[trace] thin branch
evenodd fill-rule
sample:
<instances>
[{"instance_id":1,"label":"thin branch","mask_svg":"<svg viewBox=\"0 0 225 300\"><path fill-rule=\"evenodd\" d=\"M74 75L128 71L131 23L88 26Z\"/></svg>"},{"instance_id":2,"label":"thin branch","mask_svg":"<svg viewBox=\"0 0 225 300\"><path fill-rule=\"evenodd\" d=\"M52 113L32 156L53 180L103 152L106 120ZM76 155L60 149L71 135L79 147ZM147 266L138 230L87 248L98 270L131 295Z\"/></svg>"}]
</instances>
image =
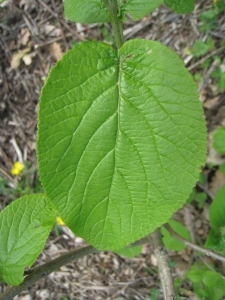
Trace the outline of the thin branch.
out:
<instances>
[{"instance_id":1,"label":"thin branch","mask_svg":"<svg viewBox=\"0 0 225 300\"><path fill-rule=\"evenodd\" d=\"M210 53L201 59L199 60L195 63L189 67L188 68L189 71L195 68L203 63L203 62L209 58L210 58L215 55L220 53L220 52L224 51L224 46L221 47Z\"/></svg>"},{"instance_id":2,"label":"thin branch","mask_svg":"<svg viewBox=\"0 0 225 300\"><path fill-rule=\"evenodd\" d=\"M154 249L155 257L156 257L159 270L159 273L163 289L164 299L167 300L174 300L176 299L176 295L174 287L173 280L170 268L168 262L168 258L167 251L163 243L160 228L157 228L151 235L152 240L154 245Z\"/></svg>"},{"instance_id":3,"label":"thin branch","mask_svg":"<svg viewBox=\"0 0 225 300\"><path fill-rule=\"evenodd\" d=\"M195 244L194 244L178 235L170 226L169 224L164 224L165 228L176 238L185 245L191 248L196 251L198 251L210 257L212 257L219 260L223 262L225 262L225 257L215 252L208 249L203 248Z\"/></svg>"},{"instance_id":4,"label":"thin branch","mask_svg":"<svg viewBox=\"0 0 225 300\"><path fill-rule=\"evenodd\" d=\"M0 300L10 300L21 292L29 287L37 281L55 271L61 267L78 259L90 254L102 252L91 246L87 246L74 250L72 250L65 254L53 260L35 268L28 271L24 273L27 275L24 280L20 285L11 287L7 290L0 296ZM135 246L142 245L150 242L151 240L150 235L149 235L141 239L128 246L127 248L131 248Z\"/></svg>"},{"instance_id":5,"label":"thin branch","mask_svg":"<svg viewBox=\"0 0 225 300\"><path fill-rule=\"evenodd\" d=\"M0 300L10 300L21 292L26 289L40 279L43 278L61 267L73 261L83 257L86 255L93 253L96 253L101 252L92 246L87 246L74 250L73 250L47 263L33 269L30 275L28 275L20 285L16 286L14 286L5 291L1 296L0 294Z\"/></svg>"}]
</instances>

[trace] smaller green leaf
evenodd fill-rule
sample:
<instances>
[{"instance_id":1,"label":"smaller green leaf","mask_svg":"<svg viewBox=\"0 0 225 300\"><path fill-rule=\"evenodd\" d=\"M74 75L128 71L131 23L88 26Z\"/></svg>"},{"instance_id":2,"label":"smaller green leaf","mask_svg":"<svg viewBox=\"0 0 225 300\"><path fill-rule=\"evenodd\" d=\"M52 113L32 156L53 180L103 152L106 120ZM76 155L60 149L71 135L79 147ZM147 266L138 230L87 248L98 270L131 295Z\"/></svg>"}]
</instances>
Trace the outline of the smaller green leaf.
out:
<instances>
[{"instance_id":1,"label":"smaller green leaf","mask_svg":"<svg viewBox=\"0 0 225 300\"><path fill-rule=\"evenodd\" d=\"M192 48L192 53L195 57L199 57L207 53L208 51L208 47L205 43L200 40L196 40Z\"/></svg>"},{"instance_id":2,"label":"smaller green leaf","mask_svg":"<svg viewBox=\"0 0 225 300\"><path fill-rule=\"evenodd\" d=\"M215 300L219 300L224 299L223 297L225 294L225 283L224 279L222 279L221 275L215 272L212 272L213 274L209 275L211 276L206 280L206 284L204 284L204 289L206 292L207 298L205 299L211 300L211 299ZM210 281L211 279L214 284L216 278L217 280L216 284L212 287L210 284ZM208 271L204 273L207 273L212 271ZM212 278L215 276L215 277L213 280ZM220 279L219 277L220 275ZM205 277L205 274L204 275Z\"/></svg>"},{"instance_id":3,"label":"smaller green leaf","mask_svg":"<svg viewBox=\"0 0 225 300\"><path fill-rule=\"evenodd\" d=\"M146 0L128 0L125 5L121 7L121 9L123 12L123 14L129 13L132 17L133 20L137 20L144 17L145 16L154 10L158 7L163 3L163 0L150 0L152 1Z\"/></svg>"},{"instance_id":4,"label":"smaller green leaf","mask_svg":"<svg viewBox=\"0 0 225 300\"><path fill-rule=\"evenodd\" d=\"M203 192L199 193L197 193L195 199L196 200L198 204L198 208L200 209L203 208L203 205L207 198L207 194Z\"/></svg>"},{"instance_id":5,"label":"smaller green leaf","mask_svg":"<svg viewBox=\"0 0 225 300\"><path fill-rule=\"evenodd\" d=\"M189 196L189 197L186 202L186 204L188 204L192 202L195 198L196 193L196 189L193 189L190 195Z\"/></svg>"},{"instance_id":6,"label":"smaller green leaf","mask_svg":"<svg viewBox=\"0 0 225 300\"><path fill-rule=\"evenodd\" d=\"M115 251L115 253L121 256L128 257L128 258L132 258L140 254L142 250L142 246L134 246L136 247L126 248Z\"/></svg>"},{"instance_id":7,"label":"smaller green leaf","mask_svg":"<svg viewBox=\"0 0 225 300\"><path fill-rule=\"evenodd\" d=\"M216 151L221 154L225 154L225 126L223 127L221 127L216 130L213 135L213 146Z\"/></svg>"},{"instance_id":8,"label":"smaller green leaf","mask_svg":"<svg viewBox=\"0 0 225 300\"><path fill-rule=\"evenodd\" d=\"M180 14L184 14L192 12L194 10L195 0L165 0L165 4L177 13Z\"/></svg>"},{"instance_id":9,"label":"smaller green leaf","mask_svg":"<svg viewBox=\"0 0 225 300\"><path fill-rule=\"evenodd\" d=\"M6 207L0 214L0 279L11 285L19 285L23 280L24 268L31 266L40 253L44 245L54 223L56 215L54 208L49 200L42 194L32 194L34 195L25 196L16 200Z\"/></svg>"},{"instance_id":10,"label":"smaller green leaf","mask_svg":"<svg viewBox=\"0 0 225 300\"><path fill-rule=\"evenodd\" d=\"M204 185L206 183L205 176L202 172L199 174L199 182Z\"/></svg>"},{"instance_id":11,"label":"smaller green leaf","mask_svg":"<svg viewBox=\"0 0 225 300\"><path fill-rule=\"evenodd\" d=\"M219 166L219 170L223 173L225 174L225 162Z\"/></svg>"},{"instance_id":12,"label":"smaller green leaf","mask_svg":"<svg viewBox=\"0 0 225 300\"><path fill-rule=\"evenodd\" d=\"M210 50L214 49L215 45L214 41L211 36L209 36L206 41L206 44L208 48L208 50Z\"/></svg>"},{"instance_id":13,"label":"smaller green leaf","mask_svg":"<svg viewBox=\"0 0 225 300\"><path fill-rule=\"evenodd\" d=\"M75 22L88 23L106 22L110 22L110 18L109 13L104 4L102 0L84 0L86 1L80 0L65 0L64 3L65 14L68 19Z\"/></svg>"},{"instance_id":14,"label":"smaller green leaf","mask_svg":"<svg viewBox=\"0 0 225 300\"><path fill-rule=\"evenodd\" d=\"M192 270L188 272L187 271L186 275L188 279L194 283L200 283L202 281L203 275L205 271L203 270Z\"/></svg>"},{"instance_id":15,"label":"smaller green leaf","mask_svg":"<svg viewBox=\"0 0 225 300\"><path fill-rule=\"evenodd\" d=\"M223 251L221 250L225 249L225 241L224 243L223 238L220 231L217 229L212 228L209 233L205 244L204 246L209 249L217 251Z\"/></svg>"},{"instance_id":16,"label":"smaller green leaf","mask_svg":"<svg viewBox=\"0 0 225 300\"><path fill-rule=\"evenodd\" d=\"M177 251L181 251L185 249L186 247L184 244L179 241L169 233L170 232L163 227L161 227L161 231L163 236L163 240L165 247L171 250ZM182 224L177 221L173 220L169 220L168 223L172 228L175 232L184 238L190 240L190 236L188 230Z\"/></svg>"},{"instance_id":17,"label":"smaller green leaf","mask_svg":"<svg viewBox=\"0 0 225 300\"><path fill-rule=\"evenodd\" d=\"M204 299L205 296L207 296L207 294L201 287L202 284L198 283L194 283L196 284L193 284L193 287L196 294L198 298L203 299Z\"/></svg>"},{"instance_id":18,"label":"smaller green leaf","mask_svg":"<svg viewBox=\"0 0 225 300\"><path fill-rule=\"evenodd\" d=\"M220 274L216 272L210 271L205 271L203 275L202 282L203 280L204 286L205 284L208 288L212 288L215 287L222 278Z\"/></svg>"},{"instance_id":19,"label":"smaller green leaf","mask_svg":"<svg viewBox=\"0 0 225 300\"><path fill-rule=\"evenodd\" d=\"M161 294L160 290L159 290L155 288L151 288L150 291L150 296L149 294L150 300L157 300L160 294Z\"/></svg>"},{"instance_id":20,"label":"smaller green leaf","mask_svg":"<svg viewBox=\"0 0 225 300\"><path fill-rule=\"evenodd\" d=\"M223 186L216 195L210 207L209 211L209 215L211 224L214 228L219 230L220 228L221 227L225 225L225 185L223 185Z\"/></svg>"}]
</instances>

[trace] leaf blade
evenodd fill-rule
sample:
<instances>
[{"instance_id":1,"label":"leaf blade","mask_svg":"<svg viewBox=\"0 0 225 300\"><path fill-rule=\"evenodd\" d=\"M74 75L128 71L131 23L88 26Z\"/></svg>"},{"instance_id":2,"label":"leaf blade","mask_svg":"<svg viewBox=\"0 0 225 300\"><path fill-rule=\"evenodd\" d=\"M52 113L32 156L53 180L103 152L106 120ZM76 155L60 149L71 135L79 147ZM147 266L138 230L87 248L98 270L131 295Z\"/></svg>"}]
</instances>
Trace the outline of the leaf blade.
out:
<instances>
[{"instance_id":1,"label":"leaf blade","mask_svg":"<svg viewBox=\"0 0 225 300\"><path fill-rule=\"evenodd\" d=\"M176 12L176 13L180 14L184 14L192 12L194 9L195 4L195 0L165 0L165 4Z\"/></svg>"},{"instance_id":2,"label":"leaf blade","mask_svg":"<svg viewBox=\"0 0 225 300\"><path fill-rule=\"evenodd\" d=\"M94 0L96 1L90 0L83 1L77 0L65 0L64 5L65 14L68 19L75 22L88 23L106 22L110 22L110 17L108 12L102 0Z\"/></svg>"},{"instance_id":3,"label":"leaf blade","mask_svg":"<svg viewBox=\"0 0 225 300\"><path fill-rule=\"evenodd\" d=\"M156 0L152 1L146 0L129 0L131 1L127 1L125 5L121 7L121 11L122 10L124 14L129 13L132 17L133 20L137 20L144 17L145 16L154 10L158 7L163 3L163 0Z\"/></svg>"},{"instance_id":4,"label":"leaf blade","mask_svg":"<svg viewBox=\"0 0 225 300\"><path fill-rule=\"evenodd\" d=\"M47 194L57 207L60 215L68 226L77 234L85 239L97 248L117 250L146 235L167 221L175 210L179 208L186 200L199 175L200 167L204 162L206 137L201 105L198 99L197 88L191 77L184 68L183 63L173 52L157 42L137 40L124 43L118 53L110 46L103 43L89 42L82 43L67 53L51 72L42 93L39 116L38 137L38 156L41 180ZM65 78L59 80L61 73Z\"/></svg>"},{"instance_id":5,"label":"leaf blade","mask_svg":"<svg viewBox=\"0 0 225 300\"><path fill-rule=\"evenodd\" d=\"M0 237L1 241L0 254L0 279L2 279L9 284L13 285L17 285L23 281L23 273L26 266L30 267L33 263L41 251L54 222L56 214L52 205L43 194L34 194L36 195L25 196L14 201L0 213Z\"/></svg>"}]
</instances>

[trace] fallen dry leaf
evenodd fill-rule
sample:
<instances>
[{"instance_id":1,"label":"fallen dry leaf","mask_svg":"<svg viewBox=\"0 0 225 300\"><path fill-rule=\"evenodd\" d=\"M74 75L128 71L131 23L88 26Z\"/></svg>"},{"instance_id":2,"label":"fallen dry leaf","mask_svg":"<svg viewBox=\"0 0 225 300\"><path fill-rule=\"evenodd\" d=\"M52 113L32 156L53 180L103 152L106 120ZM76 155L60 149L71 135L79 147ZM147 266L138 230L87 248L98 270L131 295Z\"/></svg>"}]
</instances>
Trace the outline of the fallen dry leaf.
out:
<instances>
[{"instance_id":1,"label":"fallen dry leaf","mask_svg":"<svg viewBox=\"0 0 225 300\"><path fill-rule=\"evenodd\" d=\"M212 179L211 183L210 184L210 190L209 188L210 192L212 192L215 196L217 193L220 189L225 183L225 174L224 174L218 170L217 170L215 174Z\"/></svg>"},{"instance_id":2,"label":"fallen dry leaf","mask_svg":"<svg viewBox=\"0 0 225 300\"><path fill-rule=\"evenodd\" d=\"M55 42L51 44L50 47L50 52L55 61L61 60L60 59L62 55L61 45L59 43Z\"/></svg>"},{"instance_id":3,"label":"fallen dry leaf","mask_svg":"<svg viewBox=\"0 0 225 300\"><path fill-rule=\"evenodd\" d=\"M219 96L215 96L217 97L209 98L206 97L204 103L203 102L203 107L207 108L208 109L215 109L218 105Z\"/></svg>"},{"instance_id":4,"label":"fallen dry leaf","mask_svg":"<svg viewBox=\"0 0 225 300\"><path fill-rule=\"evenodd\" d=\"M18 41L19 43L20 44L24 46L26 46L29 40L30 36L30 34L31 34L29 29L27 28L22 28L20 33Z\"/></svg>"},{"instance_id":5,"label":"fallen dry leaf","mask_svg":"<svg viewBox=\"0 0 225 300\"><path fill-rule=\"evenodd\" d=\"M25 54L22 58L22 59L26 65L30 65L32 63L32 59L30 55L29 54Z\"/></svg>"},{"instance_id":6,"label":"fallen dry leaf","mask_svg":"<svg viewBox=\"0 0 225 300\"><path fill-rule=\"evenodd\" d=\"M30 48L26 48L22 50L20 50L12 55L11 64L11 68L16 69L19 67L20 63L21 60L23 56L29 52L30 52Z\"/></svg>"},{"instance_id":7,"label":"fallen dry leaf","mask_svg":"<svg viewBox=\"0 0 225 300\"><path fill-rule=\"evenodd\" d=\"M52 25L47 24L47 25L44 26L44 33L48 36L55 37L55 36L57 37L61 35L61 29L56 27Z\"/></svg>"},{"instance_id":8,"label":"fallen dry leaf","mask_svg":"<svg viewBox=\"0 0 225 300\"><path fill-rule=\"evenodd\" d=\"M25 11L29 9L35 8L37 4L35 0L21 0L19 4L20 7L24 7L23 8Z\"/></svg>"}]
</instances>

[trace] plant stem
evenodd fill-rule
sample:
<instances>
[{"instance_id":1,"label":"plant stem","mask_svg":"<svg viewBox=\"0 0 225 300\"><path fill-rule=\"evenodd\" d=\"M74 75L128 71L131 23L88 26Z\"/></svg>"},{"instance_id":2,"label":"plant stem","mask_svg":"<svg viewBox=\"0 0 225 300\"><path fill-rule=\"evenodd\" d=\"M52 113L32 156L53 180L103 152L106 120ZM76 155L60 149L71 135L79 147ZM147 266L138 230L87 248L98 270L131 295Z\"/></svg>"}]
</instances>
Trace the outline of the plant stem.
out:
<instances>
[{"instance_id":1,"label":"plant stem","mask_svg":"<svg viewBox=\"0 0 225 300\"><path fill-rule=\"evenodd\" d=\"M176 295L174 287L173 280L170 268L168 262L168 258L167 251L163 243L160 228L157 228L151 235L152 240L154 245L154 252L157 262L159 270L159 273L162 285L164 297L165 300L174 300L176 299Z\"/></svg>"},{"instance_id":2,"label":"plant stem","mask_svg":"<svg viewBox=\"0 0 225 300\"><path fill-rule=\"evenodd\" d=\"M122 46L124 41L123 40L122 25L121 27L122 23L119 19L117 13L118 15L118 5L117 0L103 0L104 3L109 12L111 20L113 35L115 39L116 45L118 49Z\"/></svg>"}]
</instances>

